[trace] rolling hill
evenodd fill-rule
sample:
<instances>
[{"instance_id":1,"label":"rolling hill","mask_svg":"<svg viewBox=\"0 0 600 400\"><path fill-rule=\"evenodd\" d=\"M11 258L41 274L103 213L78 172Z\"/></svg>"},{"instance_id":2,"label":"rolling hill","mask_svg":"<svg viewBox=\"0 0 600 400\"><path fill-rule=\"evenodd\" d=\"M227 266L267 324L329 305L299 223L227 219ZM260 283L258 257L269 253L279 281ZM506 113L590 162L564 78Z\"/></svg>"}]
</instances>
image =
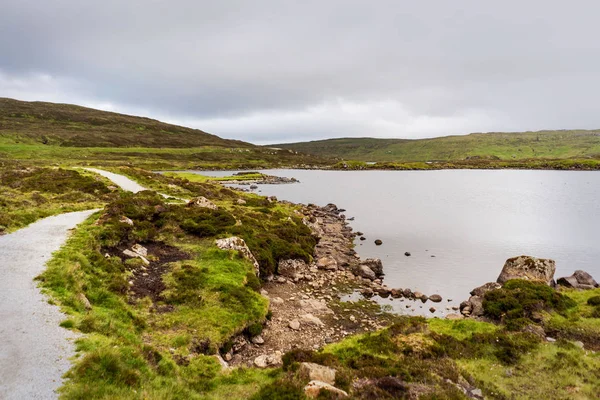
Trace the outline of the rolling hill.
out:
<instances>
[{"instance_id":1,"label":"rolling hill","mask_svg":"<svg viewBox=\"0 0 600 400\"><path fill-rule=\"evenodd\" d=\"M102 111L75 105L40 102L28 102L5 98L0 98L0 139L22 143L34 144L38 143L68 147L114 147L181 148L209 146L244 148L256 147L250 143L234 140L227 140L200 130L173 125L147 118Z\"/></svg>"},{"instance_id":2,"label":"rolling hill","mask_svg":"<svg viewBox=\"0 0 600 400\"><path fill-rule=\"evenodd\" d=\"M458 160L477 159L519 160L532 159L600 158L600 130L558 130L550 131L512 133L475 133L467 135L413 140L399 139L345 138L272 145L276 147L324 157L333 157L346 160L385 162L454 161Z\"/></svg>"}]
</instances>

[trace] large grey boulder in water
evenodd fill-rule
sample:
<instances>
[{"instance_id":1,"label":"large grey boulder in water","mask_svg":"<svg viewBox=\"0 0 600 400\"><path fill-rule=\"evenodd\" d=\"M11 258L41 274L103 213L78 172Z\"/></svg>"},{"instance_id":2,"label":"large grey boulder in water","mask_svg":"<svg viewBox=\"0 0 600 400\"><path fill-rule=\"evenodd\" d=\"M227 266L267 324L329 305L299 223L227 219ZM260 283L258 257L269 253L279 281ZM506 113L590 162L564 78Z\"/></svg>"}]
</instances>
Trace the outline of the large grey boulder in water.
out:
<instances>
[{"instance_id":1,"label":"large grey boulder in water","mask_svg":"<svg viewBox=\"0 0 600 400\"><path fill-rule=\"evenodd\" d=\"M550 259L542 259L524 255L522 256L514 257L507 260L497 280L498 283L503 284L507 281L513 279L519 279L542 282L552 286L554 286L554 275L556 268L555 261Z\"/></svg>"},{"instance_id":2,"label":"large grey boulder in water","mask_svg":"<svg viewBox=\"0 0 600 400\"><path fill-rule=\"evenodd\" d=\"M559 278L557 282L560 285L580 289L593 289L599 287L599 285L590 274L584 271L580 270L576 270L571 276Z\"/></svg>"}]
</instances>

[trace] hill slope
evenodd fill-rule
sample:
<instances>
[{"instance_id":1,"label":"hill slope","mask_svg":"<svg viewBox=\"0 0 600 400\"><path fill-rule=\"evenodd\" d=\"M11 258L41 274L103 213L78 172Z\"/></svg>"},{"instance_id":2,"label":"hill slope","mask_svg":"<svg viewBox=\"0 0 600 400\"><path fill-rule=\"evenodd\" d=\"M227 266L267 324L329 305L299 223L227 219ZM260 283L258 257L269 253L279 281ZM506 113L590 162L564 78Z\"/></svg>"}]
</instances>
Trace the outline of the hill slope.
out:
<instances>
[{"instance_id":1,"label":"hill slope","mask_svg":"<svg viewBox=\"0 0 600 400\"><path fill-rule=\"evenodd\" d=\"M254 147L254 145L236 140L227 140L200 130L173 125L147 118L102 111L74 105L39 102L28 102L5 98L0 98L0 139L22 143L39 143L69 147L159 147L176 148L210 146L229 147Z\"/></svg>"},{"instance_id":2,"label":"hill slope","mask_svg":"<svg viewBox=\"0 0 600 400\"><path fill-rule=\"evenodd\" d=\"M400 139L346 138L307 142L272 145L277 147L320 156L341 158L347 160L372 161L382 162L391 161L402 162L425 161L444 161L463 160L469 158L497 158L503 160L546 158L552 159L600 157L600 131L572 130L559 130L557 131L548 131L513 133L475 133L463 136L451 136L429 139L410 140Z\"/></svg>"}]
</instances>

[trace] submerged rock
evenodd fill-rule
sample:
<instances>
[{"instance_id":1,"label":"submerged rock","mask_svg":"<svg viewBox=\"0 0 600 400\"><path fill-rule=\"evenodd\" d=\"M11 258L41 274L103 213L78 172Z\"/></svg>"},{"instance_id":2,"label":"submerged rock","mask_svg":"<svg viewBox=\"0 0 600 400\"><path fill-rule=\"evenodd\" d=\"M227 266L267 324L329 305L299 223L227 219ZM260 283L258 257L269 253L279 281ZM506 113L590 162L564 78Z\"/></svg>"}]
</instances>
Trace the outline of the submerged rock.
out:
<instances>
[{"instance_id":1,"label":"submerged rock","mask_svg":"<svg viewBox=\"0 0 600 400\"><path fill-rule=\"evenodd\" d=\"M542 259L524 255L516 257L507 260L497 280L498 283L502 284L511 279L519 279L542 282L552 286L554 286L554 275L556 268L555 261L550 259Z\"/></svg>"},{"instance_id":2,"label":"submerged rock","mask_svg":"<svg viewBox=\"0 0 600 400\"><path fill-rule=\"evenodd\" d=\"M442 301L442 296L441 296L438 294L434 294L430 296L429 295L429 300L430 300L437 303Z\"/></svg>"},{"instance_id":3,"label":"submerged rock","mask_svg":"<svg viewBox=\"0 0 600 400\"><path fill-rule=\"evenodd\" d=\"M379 245L378 246L383 244L382 240L378 239L377 239L374 241L375 245Z\"/></svg>"}]
</instances>

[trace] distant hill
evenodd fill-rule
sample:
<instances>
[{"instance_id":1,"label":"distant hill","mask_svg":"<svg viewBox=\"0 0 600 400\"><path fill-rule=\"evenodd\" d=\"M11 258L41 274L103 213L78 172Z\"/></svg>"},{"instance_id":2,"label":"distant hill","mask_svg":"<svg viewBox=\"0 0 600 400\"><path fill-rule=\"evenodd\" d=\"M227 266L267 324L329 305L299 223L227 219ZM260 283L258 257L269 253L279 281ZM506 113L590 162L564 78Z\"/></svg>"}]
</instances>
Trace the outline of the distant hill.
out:
<instances>
[{"instance_id":1,"label":"distant hill","mask_svg":"<svg viewBox=\"0 0 600 400\"><path fill-rule=\"evenodd\" d=\"M28 102L5 98L0 98L0 140L21 143L39 143L69 147L117 147L182 148L208 146L231 147L256 147L250 143L234 140L228 140L199 130L168 124L152 119L109 112L73 105L42 102Z\"/></svg>"},{"instance_id":2,"label":"distant hill","mask_svg":"<svg viewBox=\"0 0 600 400\"><path fill-rule=\"evenodd\" d=\"M448 161L480 158L485 159L515 160L544 158L553 159L578 158L600 158L600 130L558 130L550 131L512 133L477 133L461 136L451 136L429 139L408 140L402 139L345 138L273 145L271 146L324 157L333 157L346 160L385 162Z\"/></svg>"}]
</instances>

